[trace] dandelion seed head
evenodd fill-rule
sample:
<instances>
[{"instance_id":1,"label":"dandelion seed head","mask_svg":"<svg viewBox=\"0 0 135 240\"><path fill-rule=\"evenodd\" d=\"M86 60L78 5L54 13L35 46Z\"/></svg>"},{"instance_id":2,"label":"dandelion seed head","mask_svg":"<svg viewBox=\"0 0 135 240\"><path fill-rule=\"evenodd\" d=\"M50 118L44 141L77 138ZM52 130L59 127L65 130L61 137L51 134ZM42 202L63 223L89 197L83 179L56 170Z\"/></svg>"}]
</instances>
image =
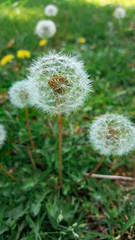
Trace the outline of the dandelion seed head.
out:
<instances>
[{"instance_id":1,"label":"dandelion seed head","mask_svg":"<svg viewBox=\"0 0 135 240\"><path fill-rule=\"evenodd\" d=\"M106 114L101 116L91 124L90 131L90 141L92 142L94 149L98 151L100 154L109 155L118 155L120 156L127 153L135 148L135 127L132 123L132 122L122 115L114 114Z\"/></svg>"},{"instance_id":2,"label":"dandelion seed head","mask_svg":"<svg viewBox=\"0 0 135 240\"><path fill-rule=\"evenodd\" d=\"M34 83L35 82L33 82L29 80L22 80L24 81L19 81L13 84L11 88L10 87L8 94L9 92L9 98L12 104L19 108L22 108L27 107L31 105L33 106L35 104L38 94L38 92Z\"/></svg>"},{"instance_id":3,"label":"dandelion seed head","mask_svg":"<svg viewBox=\"0 0 135 240\"><path fill-rule=\"evenodd\" d=\"M56 32L56 26L54 22L50 20L42 20L38 22L35 29L35 34L36 34L41 38L49 38L53 36Z\"/></svg>"},{"instance_id":4,"label":"dandelion seed head","mask_svg":"<svg viewBox=\"0 0 135 240\"><path fill-rule=\"evenodd\" d=\"M126 12L125 9L124 9L120 7L119 7L115 9L114 14L115 18L120 19L125 17L126 16Z\"/></svg>"},{"instance_id":5,"label":"dandelion seed head","mask_svg":"<svg viewBox=\"0 0 135 240\"><path fill-rule=\"evenodd\" d=\"M60 53L59 54L49 53L49 54L37 59L32 65L29 70L30 77L34 80L36 85L39 90L39 95L38 102L36 105L37 108L41 108L44 112L48 112L52 114L58 114L59 112L64 113L68 113L76 109L83 104L86 97L91 90L91 81L87 78L89 77L84 68L84 64L75 57L64 55ZM59 110L58 108L59 105Z\"/></svg>"},{"instance_id":6,"label":"dandelion seed head","mask_svg":"<svg viewBox=\"0 0 135 240\"><path fill-rule=\"evenodd\" d=\"M56 16L58 11L58 9L55 5L51 4L50 4L46 6L44 10L45 14L48 16Z\"/></svg>"},{"instance_id":7,"label":"dandelion seed head","mask_svg":"<svg viewBox=\"0 0 135 240\"><path fill-rule=\"evenodd\" d=\"M0 149L4 143L6 139L6 132L5 128L1 123L0 126Z\"/></svg>"}]
</instances>

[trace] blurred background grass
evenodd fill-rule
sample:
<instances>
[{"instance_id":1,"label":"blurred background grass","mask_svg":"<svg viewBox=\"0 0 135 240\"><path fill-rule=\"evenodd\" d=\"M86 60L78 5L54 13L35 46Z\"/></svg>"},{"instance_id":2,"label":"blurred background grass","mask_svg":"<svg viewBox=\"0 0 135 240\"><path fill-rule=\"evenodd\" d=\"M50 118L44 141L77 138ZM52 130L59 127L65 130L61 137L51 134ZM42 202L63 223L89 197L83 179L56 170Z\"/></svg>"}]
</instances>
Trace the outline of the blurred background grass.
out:
<instances>
[{"instance_id":1,"label":"blurred background grass","mask_svg":"<svg viewBox=\"0 0 135 240\"><path fill-rule=\"evenodd\" d=\"M0 153L2 163L17 174L19 179L17 183L12 182L1 173L0 178L1 193L0 198L1 205L0 214L0 236L2 240L53 239L77 239L75 233L79 235L79 239L91 240L96 239L119 239L126 240L129 236L134 240L134 211L135 203L133 183L115 182L108 180L89 180L78 188L73 186L72 182L81 180L84 173L93 169L99 159L99 155L94 152L88 141L88 129L92 120L101 114L108 112L123 114L135 122L135 62L134 58L135 38L135 1L79 0L57 0L59 11L56 19L58 32L57 38L49 39L47 45L39 48L39 39L34 33L35 26L40 19L48 19L44 14L44 7L51 1L37 0L31 0L12 1L0 1L0 34L1 38L0 45L0 59L7 54L12 54L16 57L12 62L0 67L0 122L5 124L8 138ZM7 92L13 83L26 77L27 69L31 63L32 59L45 53L55 47L60 51L78 56L85 62L85 67L92 79L94 92L89 97L83 108L63 118L63 159L64 189L60 200L57 191L58 154L57 149L57 119L41 112L37 112L33 109L29 109L31 128L36 147L45 167L45 171L41 173L40 168L34 171L31 167L26 147L30 143L25 125L24 111L17 109L9 103ZM106 158L98 173L104 174L117 174L131 176L135 175L134 165L135 151L128 156L111 158ZM120 28L119 21L113 17L114 10L118 4L126 8L127 16L122 21L122 28ZM18 59L15 53L20 49L25 49L31 52L31 59ZM86 38L86 43L82 44L77 41L81 37ZM57 221L61 211L63 215L63 221ZM68 15L68 24L66 34L64 28ZM10 40L14 40L13 44L9 47ZM74 228L73 223L77 223Z\"/></svg>"}]
</instances>

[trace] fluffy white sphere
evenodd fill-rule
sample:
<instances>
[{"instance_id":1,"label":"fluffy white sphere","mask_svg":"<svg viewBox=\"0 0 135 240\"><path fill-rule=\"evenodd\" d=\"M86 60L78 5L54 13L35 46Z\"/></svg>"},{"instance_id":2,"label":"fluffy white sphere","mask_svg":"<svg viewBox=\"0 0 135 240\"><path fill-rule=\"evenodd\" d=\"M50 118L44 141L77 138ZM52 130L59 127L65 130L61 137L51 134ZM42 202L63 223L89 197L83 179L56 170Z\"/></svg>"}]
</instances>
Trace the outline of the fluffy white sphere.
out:
<instances>
[{"instance_id":1,"label":"fluffy white sphere","mask_svg":"<svg viewBox=\"0 0 135 240\"><path fill-rule=\"evenodd\" d=\"M5 141L6 137L6 131L3 125L1 123L0 125L0 148L1 148Z\"/></svg>"},{"instance_id":2,"label":"fluffy white sphere","mask_svg":"<svg viewBox=\"0 0 135 240\"><path fill-rule=\"evenodd\" d=\"M54 5L52 4L50 4L46 6L44 10L45 14L48 16L56 16L57 12L58 12L58 8Z\"/></svg>"},{"instance_id":3,"label":"fluffy white sphere","mask_svg":"<svg viewBox=\"0 0 135 240\"><path fill-rule=\"evenodd\" d=\"M120 19L120 18L124 18L126 16L126 12L125 9L119 7L115 9L114 14L115 18Z\"/></svg>"},{"instance_id":4,"label":"fluffy white sphere","mask_svg":"<svg viewBox=\"0 0 135 240\"><path fill-rule=\"evenodd\" d=\"M42 20L38 22L35 29L35 34L36 34L41 38L49 38L53 36L56 32L56 26L54 22L50 20Z\"/></svg>"},{"instance_id":5,"label":"fluffy white sphere","mask_svg":"<svg viewBox=\"0 0 135 240\"><path fill-rule=\"evenodd\" d=\"M90 128L90 141L91 141L93 145L95 150L99 151L100 154L109 155L120 155L127 154L127 153L135 148L135 127L132 123L132 122L122 115L114 114L107 114L100 116L98 119L93 122Z\"/></svg>"},{"instance_id":6,"label":"fluffy white sphere","mask_svg":"<svg viewBox=\"0 0 135 240\"><path fill-rule=\"evenodd\" d=\"M10 87L8 94L9 92L9 98L12 104L18 107L18 108L22 108L27 107L30 105L34 105L36 101L38 92L35 85L32 81L28 80L22 80L24 81L19 81L13 84L11 88Z\"/></svg>"},{"instance_id":7,"label":"fluffy white sphere","mask_svg":"<svg viewBox=\"0 0 135 240\"><path fill-rule=\"evenodd\" d=\"M84 68L84 64L75 57L73 57L61 54L57 54L49 53L49 54L37 59L32 65L29 70L30 78L34 80L36 85L39 90L39 95L36 106L37 108L41 108L44 112L49 112L52 114L58 114L59 112L64 113L68 113L76 109L83 104L86 97L91 90L91 81L87 78L89 77Z\"/></svg>"}]
</instances>

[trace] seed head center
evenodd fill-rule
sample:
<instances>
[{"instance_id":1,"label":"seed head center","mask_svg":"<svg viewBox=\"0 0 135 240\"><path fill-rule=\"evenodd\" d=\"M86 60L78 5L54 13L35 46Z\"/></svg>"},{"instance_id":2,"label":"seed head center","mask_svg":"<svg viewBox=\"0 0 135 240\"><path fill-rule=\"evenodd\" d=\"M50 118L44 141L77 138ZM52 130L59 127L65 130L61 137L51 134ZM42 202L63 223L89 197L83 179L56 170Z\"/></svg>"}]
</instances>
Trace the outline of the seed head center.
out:
<instances>
[{"instance_id":1,"label":"seed head center","mask_svg":"<svg viewBox=\"0 0 135 240\"><path fill-rule=\"evenodd\" d=\"M62 95L68 90L67 88L69 84L69 83L65 76L54 74L48 82L49 86L51 87L55 94L62 94Z\"/></svg>"},{"instance_id":2,"label":"seed head center","mask_svg":"<svg viewBox=\"0 0 135 240\"><path fill-rule=\"evenodd\" d=\"M107 139L111 139L114 138L112 139L117 140L119 136L118 131L112 128L109 128L107 136Z\"/></svg>"},{"instance_id":3,"label":"seed head center","mask_svg":"<svg viewBox=\"0 0 135 240\"><path fill-rule=\"evenodd\" d=\"M20 97L25 100L29 98L29 95L26 91L22 90L20 92Z\"/></svg>"}]
</instances>

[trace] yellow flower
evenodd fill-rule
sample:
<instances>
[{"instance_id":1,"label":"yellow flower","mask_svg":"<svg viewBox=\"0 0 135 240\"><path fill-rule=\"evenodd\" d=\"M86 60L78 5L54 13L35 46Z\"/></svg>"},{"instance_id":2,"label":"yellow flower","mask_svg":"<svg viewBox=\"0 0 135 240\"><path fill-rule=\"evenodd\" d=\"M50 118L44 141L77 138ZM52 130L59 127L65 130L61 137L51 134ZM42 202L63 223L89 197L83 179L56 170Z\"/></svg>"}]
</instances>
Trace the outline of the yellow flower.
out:
<instances>
[{"instance_id":1,"label":"yellow flower","mask_svg":"<svg viewBox=\"0 0 135 240\"><path fill-rule=\"evenodd\" d=\"M12 54L9 54L5 56L0 60L0 65L3 66L9 62L11 62L14 57Z\"/></svg>"},{"instance_id":2,"label":"yellow flower","mask_svg":"<svg viewBox=\"0 0 135 240\"><path fill-rule=\"evenodd\" d=\"M86 43L86 39L82 37L80 37L79 39L78 37L78 42L81 43Z\"/></svg>"},{"instance_id":3,"label":"yellow flower","mask_svg":"<svg viewBox=\"0 0 135 240\"><path fill-rule=\"evenodd\" d=\"M31 54L30 51L24 50L18 50L17 53L17 57L21 59L27 58L31 58Z\"/></svg>"},{"instance_id":4,"label":"yellow flower","mask_svg":"<svg viewBox=\"0 0 135 240\"><path fill-rule=\"evenodd\" d=\"M47 40L46 39L42 39L39 43L39 46L43 46L47 44Z\"/></svg>"}]
</instances>

